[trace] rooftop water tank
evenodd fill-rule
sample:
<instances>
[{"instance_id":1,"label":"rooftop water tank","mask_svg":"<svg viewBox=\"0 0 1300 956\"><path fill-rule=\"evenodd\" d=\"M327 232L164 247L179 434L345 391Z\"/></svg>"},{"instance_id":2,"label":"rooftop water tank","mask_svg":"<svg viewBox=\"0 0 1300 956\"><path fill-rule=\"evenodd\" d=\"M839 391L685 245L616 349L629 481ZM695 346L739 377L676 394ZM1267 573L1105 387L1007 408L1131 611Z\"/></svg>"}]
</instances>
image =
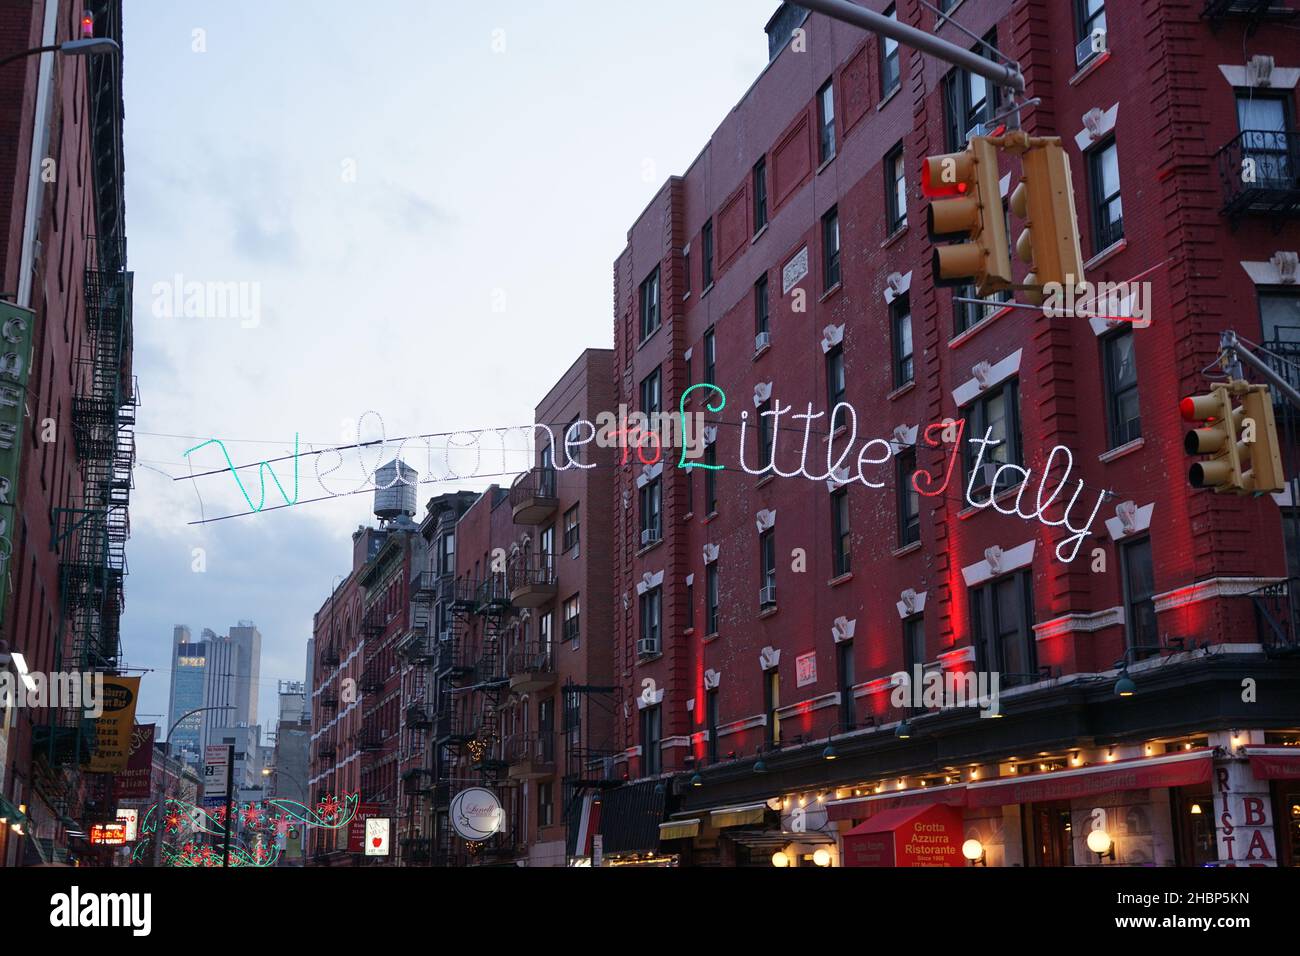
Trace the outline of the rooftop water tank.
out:
<instances>
[{"instance_id":1,"label":"rooftop water tank","mask_svg":"<svg viewBox=\"0 0 1300 956\"><path fill-rule=\"evenodd\" d=\"M393 519L403 515L410 517L414 515L416 510L416 490L419 473L399 459L395 459L375 470L375 487L374 514L381 519Z\"/></svg>"}]
</instances>

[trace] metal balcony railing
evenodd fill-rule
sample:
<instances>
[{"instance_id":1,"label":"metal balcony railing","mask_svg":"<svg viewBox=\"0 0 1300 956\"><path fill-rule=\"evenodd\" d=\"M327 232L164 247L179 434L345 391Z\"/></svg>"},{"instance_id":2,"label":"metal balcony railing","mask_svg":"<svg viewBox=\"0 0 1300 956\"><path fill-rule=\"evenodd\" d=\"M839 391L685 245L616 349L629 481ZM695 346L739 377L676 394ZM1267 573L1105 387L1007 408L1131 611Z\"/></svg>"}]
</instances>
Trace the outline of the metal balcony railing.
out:
<instances>
[{"instance_id":1,"label":"metal balcony railing","mask_svg":"<svg viewBox=\"0 0 1300 956\"><path fill-rule=\"evenodd\" d=\"M512 735L506 739L504 748L507 761L512 765L530 761L535 766L549 766L555 763L555 736L553 732L541 731Z\"/></svg>"},{"instance_id":2,"label":"metal balcony railing","mask_svg":"<svg viewBox=\"0 0 1300 956\"><path fill-rule=\"evenodd\" d=\"M330 643L322 651L321 660L322 664L328 666L337 666L340 661L339 651L336 644Z\"/></svg>"},{"instance_id":3,"label":"metal balcony railing","mask_svg":"<svg viewBox=\"0 0 1300 956\"><path fill-rule=\"evenodd\" d=\"M1216 153L1215 158L1224 192L1223 212L1234 223L1245 214L1259 214L1282 218L1300 216L1300 133L1283 131L1243 130Z\"/></svg>"},{"instance_id":4,"label":"metal balcony railing","mask_svg":"<svg viewBox=\"0 0 1300 956\"><path fill-rule=\"evenodd\" d=\"M543 520L553 512L558 505L556 486L556 472L554 468L542 466L534 468L518 476L512 484L509 493L512 515L517 523L535 524Z\"/></svg>"},{"instance_id":5,"label":"metal balcony railing","mask_svg":"<svg viewBox=\"0 0 1300 956\"><path fill-rule=\"evenodd\" d=\"M508 676L539 673L550 673L553 669L553 652L552 645L536 642L530 642L511 649L506 656L506 667Z\"/></svg>"},{"instance_id":6,"label":"metal balcony railing","mask_svg":"<svg viewBox=\"0 0 1300 956\"><path fill-rule=\"evenodd\" d=\"M1265 648L1275 650L1295 649L1300 645L1300 605L1297 601L1300 578L1293 577L1260 588L1246 595L1251 599L1255 611L1259 641Z\"/></svg>"}]
</instances>

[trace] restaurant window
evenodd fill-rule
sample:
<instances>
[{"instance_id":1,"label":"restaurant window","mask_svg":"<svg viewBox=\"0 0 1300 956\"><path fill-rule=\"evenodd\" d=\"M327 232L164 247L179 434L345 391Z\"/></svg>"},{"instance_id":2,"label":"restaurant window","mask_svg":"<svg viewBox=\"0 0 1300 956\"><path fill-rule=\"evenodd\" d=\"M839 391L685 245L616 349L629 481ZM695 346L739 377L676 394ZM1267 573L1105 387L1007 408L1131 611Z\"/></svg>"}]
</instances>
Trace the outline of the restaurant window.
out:
<instances>
[{"instance_id":1,"label":"restaurant window","mask_svg":"<svg viewBox=\"0 0 1300 956\"><path fill-rule=\"evenodd\" d=\"M769 286L768 277L765 272L754 285L754 295L755 331L757 337L769 333L770 307ZM756 340L756 349L759 344Z\"/></svg>"},{"instance_id":2,"label":"restaurant window","mask_svg":"<svg viewBox=\"0 0 1300 956\"><path fill-rule=\"evenodd\" d=\"M836 153L834 97L833 81L828 79L819 90L817 95L819 130L819 162L824 163L834 157Z\"/></svg>"},{"instance_id":3,"label":"restaurant window","mask_svg":"<svg viewBox=\"0 0 1300 956\"><path fill-rule=\"evenodd\" d=\"M639 506L641 522L641 546L644 547L660 540L661 536L661 480L658 476L645 483L639 490Z\"/></svg>"},{"instance_id":4,"label":"restaurant window","mask_svg":"<svg viewBox=\"0 0 1300 956\"><path fill-rule=\"evenodd\" d=\"M701 243L702 247L702 286L706 292L714 280L714 265L713 224L710 218L703 226Z\"/></svg>"},{"instance_id":5,"label":"restaurant window","mask_svg":"<svg viewBox=\"0 0 1300 956\"><path fill-rule=\"evenodd\" d=\"M901 142L886 156L884 164L886 179L886 185L887 235L892 235L907 224L907 207L906 180L903 145Z\"/></svg>"},{"instance_id":6,"label":"restaurant window","mask_svg":"<svg viewBox=\"0 0 1300 956\"><path fill-rule=\"evenodd\" d=\"M717 634L719 630L720 590L719 571L717 561L706 566L706 634Z\"/></svg>"},{"instance_id":7,"label":"restaurant window","mask_svg":"<svg viewBox=\"0 0 1300 956\"><path fill-rule=\"evenodd\" d=\"M1015 486L1023 479L1019 474L1003 472L996 489L989 489L989 481L1001 464L1023 465L1019 419L1018 387L1016 379L1010 379L998 386L986 390L984 395L963 409L968 438L978 438L982 441L988 430L990 443L982 446L981 471L968 486L971 496L980 491L987 490L995 494ZM980 444L967 441L964 453L964 475L969 483Z\"/></svg>"},{"instance_id":8,"label":"restaurant window","mask_svg":"<svg viewBox=\"0 0 1300 956\"><path fill-rule=\"evenodd\" d=\"M645 340L660 327L660 271L657 265L649 276L642 283L640 287L640 339Z\"/></svg>"},{"instance_id":9,"label":"restaurant window","mask_svg":"<svg viewBox=\"0 0 1300 956\"><path fill-rule=\"evenodd\" d=\"M915 614L903 619L904 668L914 695L918 688L914 668L918 665L924 666L926 659L926 650L924 620L923 614ZM923 712L924 708L909 705L906 709L911 714Z\"/></svg>"},{"instance_id":10,"label":"restaurant window","mask_svg":"<svg viewBox=\"0 0 1300 956\"><path fill-rule=\"evenodd\" d=\"M658 586L648 590L640 596L640 604L641 644L639 648L639 655L646 656L658 654L662 651L661 634L662 590Z\"/></svg>"},{"instance_id":11,"label":"restaurant window","mask_svg":"<svg viewBox=\"0 0 1300 956\"><path fill-rule=\"evenodd\" d=\"M661 773L661 718L659 705L645 707L641 712L641 735L643 772L645 776L652 776Z\"/></svg>"},{"instance_id":12,"label":"restaurant window","mask_svg":"<svg viewBox=\"0 0 1300 956\"><path fill-rule=\"evenodd\" d=\"M1141 428L1135 350L1135 337L1131 324L1102 339L1107 393L1107 406L1110 447L1115 448L1141 437Z\"/></svg>"},{"instance_id":13,"label":"restaurant window","mask_svg":"<svg viewBox=\"0 0 1300 956\"><path fill-rule=\"evenodd\" d=\"M881 78L881 92L882 100L893 92L900 85L900 53L898 41L883 36L879 36L881 60L880 68ZM895 5L891 4L884 12L883 16L897 21L897 14Z\"/></svg>"},{"instance_id":14,"label":"restaurant window","mask_svg":"<svg viewBox=\"0 0 1300 956\"><path fill-rule=\"evenodd\" d=\"M1120 241L1124 235L1117 148L1113 137L1086 153L1089 173L1094 255Z\"/></svg>"},{"instance_id":15,"label":"restaurant window","mask_svg":"<svg viewBox=\"0 0 1300 956\"><path fill-rule=\"evenodd\" d=\"M843 401L846 393L846 380L843 345L837 344L827 351L825 357L827 384L828 408L832 413L837 404Z\"/></svg>"},{"instance_id":16,"label":"restaurant window","mask_svg":"<svg viewBox=\"0 0 1300 956\"><path fill-rule=\"evenodd\" d=\"M766 162L765 157L761 157L754 166L752 175L753 183L754 217L754 233L759 232L768 223L768 200Z\"/></svg>"},{"instance_id":17,"label":"restaurant window","mask_svg":"<svg viewBox=\"0 0 1300 956\"><path fill-rule=\"evenodd\" d=\"M714 687L706 690L706 727L708 734L707 758L710 763L716 763L718 759L718 745L719 701L718 689Z\"/></svg>"},{"instance_id":18,"label":"restaurant window","mask_svg":"<svg viewBox=\"0 0 1300 956\"><path fill-rule=\"evenodd\" d=\"M849 573L851 569L851 541L849 523L849 503L847 487L841 487L830 495L833 529L832 539L833 547L833 576L837 577Z\"/></svg>"},{"instance_id":19,"label":"restaurant window","mask_svg":"<svg viewBox=\"0 0 1300 956\"><path fill-rule=\"evenodd\" d=\"M578 640L580 633L580 604L579 595L576 594L564 601L563 608L563 615L564 641L569 642Z\"/></svg>"},{"instance_id":20,"label":"restaurant window","mask_svg":"<svg viewBox=\"0 0 1300 956\"><path fill-rule=\"evenodd\" d=\"M577 548L579 541L579 506L576 504L566 511L563 517L563 552L567 554Z\"/></svg>"},{"instance_id":21,"label":"restaurant window","mask_svg":"<svg viewBox=\"0 0 1300 956\"><path fill-rule=\"evenodd\" d=\"M1159 639L1154 601L1154 574L1150 537L1146 536L1138 540L1121 542L1118 546L1123 575L1126 626L1128 646L1135 660L1152 655L1158 650Z\"/></svg>"},{"instance_id":22,"label":"restaurant window","mask_svg":"<svg viewBox=\"0 0 1300 956\"><path fill-rule=\"evenodd\" d=\"M837 671L838 688L840 696L841 731L848 731L856 728L856 704L853 689L856 680L852 640L845 640L836 645Z\"/></svg>"},{"instance_id":23,"label":"restaurant window","mask_svg":"<svg viewBox=\"0 0 1300 956\"><path fill-rule=\"evenodd\" d=\"M776 558L774 529L767 529L760 534L759 539L760 561L760 608L766 608L776 605Z\"/></svg>"},{"instance_id":24,"label":"restaurant window","mask_svg":"<svg viewBox=\"0 0 1300 956\"><path fill-rule=\"evenodd\" d=\"M840 232L837 207L832 207L822 218L824 288L828 290L839 284L841 280L840 251Z\"/></svg>"},{"instance_id":25,"label":"restaurant window","mask_svg":"<svg viewBox=\"0 0 1300 956\"><path fill-rule=\"evenodd\" d=\"M641 410L648 416L661 410L661 367L657 367L641 381L639 390ZM653 427L653 423L649 422L646 427Z\"/></svg>"},{"instance_id":26,"label":"restaurant window","mask_svg":"<svg viewBox=\"0 0 1300 956\"><path fill-rule=\"evenodd\" d=\"M1033 615L1031 576L1027 570L999 578L970 591L972 631L975 639L977 671L999 673L1001 686L1006 687L1038 681L1035 636L1032 629Z\"/></svg>"},{"instance_id":27,"label":"restaurant window","mask_svg":"<svg viewBox=\"0 0 1300 956\"><path fill-rule=\"evenodd\" d=\"M763 679L765 703L765 712L767 719L767 727L766 742L769 747L779 746L781 742L780 718L778 712L780 705L780 692L779 671L776 667L763 672Z\"/></svg>"},{"instance_id":28,"label":"restaurant window","mask_svg":"<svg viewBox=\"0 0 1300 956\"><path fill-rule=\"evenodd\" d=\"M898 546L902 548L920 540L919 523L920 496L912 482L912 478L916 471L916 454L915 447L908 447L899 452L896 457L896 478L898 521Z\"/></svg>"},{"instance_id":29,"label":"restaurant window","mask_svg":"<svg viewBox=\"0 0 1300 956\"><path fill-rule=\"evenodd\" d=\"M910 293L904 292L896 297L889 307L890 311L892 331L893 369L893 387L899 388L913 380L914 376L912 325L910 310Z\"/></svg>"}]
</instances>

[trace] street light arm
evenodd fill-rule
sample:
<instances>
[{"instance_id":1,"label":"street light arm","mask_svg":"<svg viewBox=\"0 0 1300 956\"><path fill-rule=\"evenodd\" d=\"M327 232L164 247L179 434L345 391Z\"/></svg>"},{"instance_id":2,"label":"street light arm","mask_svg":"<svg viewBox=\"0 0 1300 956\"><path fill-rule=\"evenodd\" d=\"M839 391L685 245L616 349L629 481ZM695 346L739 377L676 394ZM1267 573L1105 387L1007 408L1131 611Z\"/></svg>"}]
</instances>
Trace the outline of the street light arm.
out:
<instances>
[{"instance_id":1,"label":"street light arm","mask_svg":"<svg viewBox=\"0 0 1300 956\"><path fill-rule=\"evenodd\" d=\"M31 56L38 55L48 52L56 52L61 48L62 44L54 44L33 48L15 53L0 59L0 66L6 65L11 62Z\"/></svg>"}]
</instances>

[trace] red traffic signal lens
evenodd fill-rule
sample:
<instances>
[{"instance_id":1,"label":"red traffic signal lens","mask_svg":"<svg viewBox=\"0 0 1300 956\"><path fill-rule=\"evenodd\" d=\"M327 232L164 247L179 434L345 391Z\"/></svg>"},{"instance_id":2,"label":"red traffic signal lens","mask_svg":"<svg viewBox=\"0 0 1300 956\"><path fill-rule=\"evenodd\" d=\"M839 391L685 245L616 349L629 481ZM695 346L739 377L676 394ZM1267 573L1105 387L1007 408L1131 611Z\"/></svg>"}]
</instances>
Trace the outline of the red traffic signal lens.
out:
<instances>
[{"instance_id":1,"label":"red traffic signal lens","mask_svg":"<svg viewBox=\"0 0 1300 956\"><path fill-rule=\"evenodd\" d=\"M1197 412L1198 397L1189 396L1182 399L1180 403L1180 410L1182 418L1186 421L1193 422L1202 421L1210 423L1218 420L1218 416ZM1202 403L1209 401L1211 396L1203 396L1199 398Z\"/></svg>"},{"instance_id":2,"label":"red traffic signal lens","mask_svg":"<svg viewBox=\"0 0 1300 956\"><path fill-rule=\"evenodd\" d=\"M93 16L88 12L82 16L80 21L82 38L93 38L94 34L94 23Z\"/></svg>"},{"instance_id":3,"label":"red traffic signal lens","mask_svg":"<svg viewBox=\"0 0 1300 956\"><path fill-rule=\"evenodd\" d=\"M921 184L923 196L934 198L940 198L958 196L966 194L970 188L968 182L955 175L950 179L942 177L935 179L936 167L942 168L943 160L950 157L935 156L923 160L921 172ZM954 166L953 171L957 172Z\"/></svg>"}]
</instances>

